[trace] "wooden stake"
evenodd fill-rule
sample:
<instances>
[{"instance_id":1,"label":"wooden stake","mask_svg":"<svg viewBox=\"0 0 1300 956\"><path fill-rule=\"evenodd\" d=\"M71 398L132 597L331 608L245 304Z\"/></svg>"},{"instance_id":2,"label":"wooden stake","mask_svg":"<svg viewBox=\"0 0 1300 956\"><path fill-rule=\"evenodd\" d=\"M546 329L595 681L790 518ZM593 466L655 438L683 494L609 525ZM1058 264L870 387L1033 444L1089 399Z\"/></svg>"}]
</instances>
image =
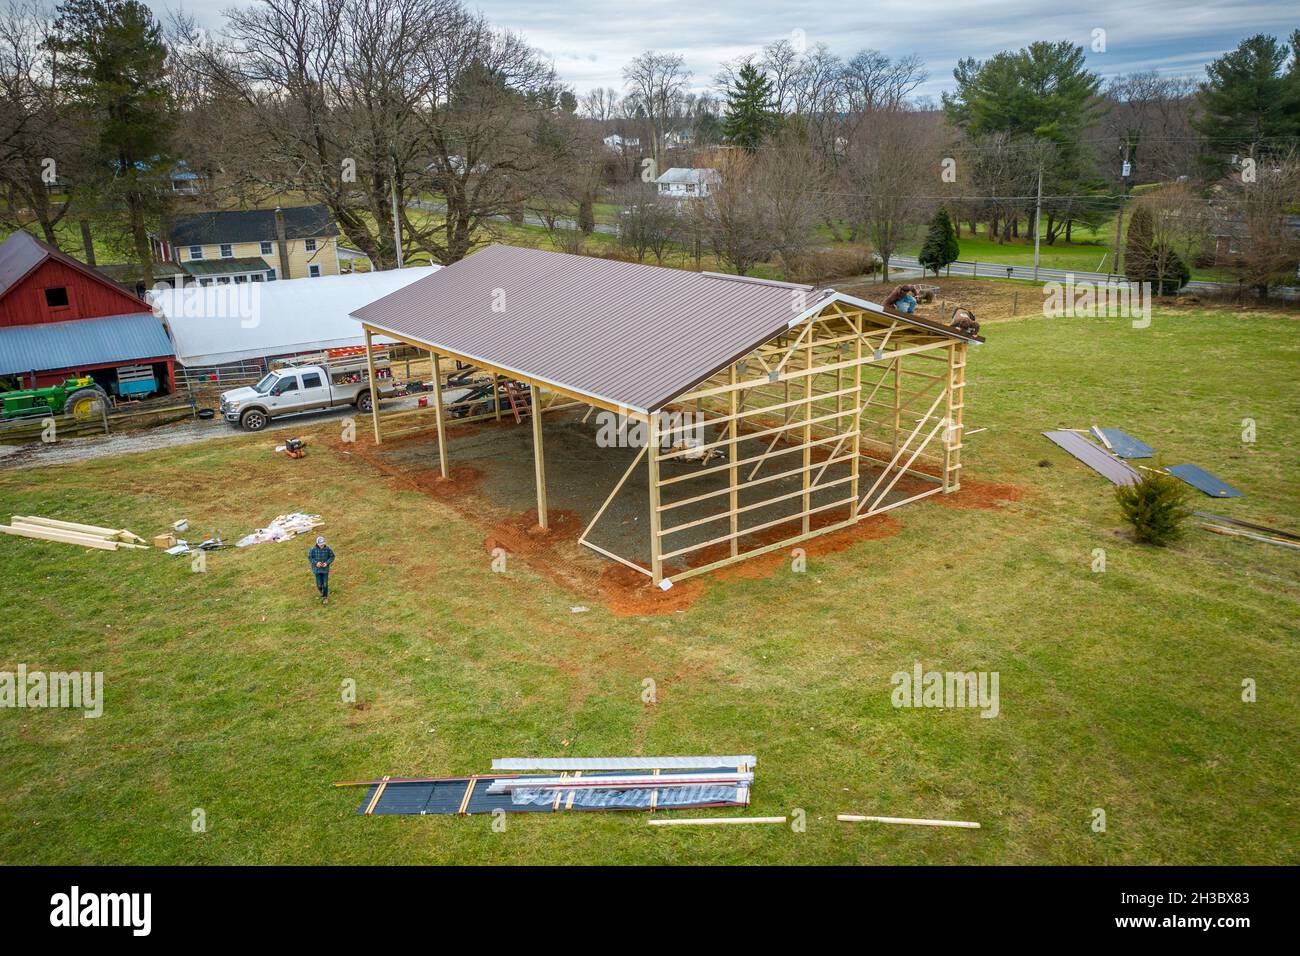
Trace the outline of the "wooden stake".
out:
<instances>
[{"instance_id":1,"label":"wooden stake","mask_svg":"<svg viewBox=\"0 0 1300 956\"><path fill-rule=\"evenodd\" d=\"M704 825L768 824L783 824L787 822L787 816L770 816L768 817L724 817L702 818L654 818L646 821L651 826Z\"/></svg>"},{"instance_id":2,"label":"wooden stake","mask_svg":"<svg viewBox=\"0 0 1300 956\"><path fill-rule=\"evenodd\" d=\"M981 825L977 822L885 817L881 816L864 816L845 814L839 814L836 819L842 822L874 822L890 824L928 826L956 828L981 829Z\"/></svg>"}]
</instances>

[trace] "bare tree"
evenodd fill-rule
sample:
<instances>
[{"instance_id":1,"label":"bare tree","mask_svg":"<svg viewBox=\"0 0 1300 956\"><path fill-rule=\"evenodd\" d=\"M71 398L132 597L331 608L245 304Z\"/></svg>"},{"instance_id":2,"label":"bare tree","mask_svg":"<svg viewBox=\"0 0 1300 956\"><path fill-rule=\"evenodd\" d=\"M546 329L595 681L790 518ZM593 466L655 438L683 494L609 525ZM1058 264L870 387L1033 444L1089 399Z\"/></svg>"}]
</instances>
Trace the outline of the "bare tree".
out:
<instances>
[{"instance_id":1,"label":"bare tree","mask_svg":"<svg viewBox=\"0 0 1300 956\"><path fill-rule=\"evenodd\" d=\"M1173 280L1186 277L1190 266L1205 247L1210 231L1212 211L1203 198L1187 183L1164 184L1144 194L1137 201L1149 214L1152 245L1149 261L1150 271L1154 277L1156 289L1163 289Z\"/></svg>"},{"instance_id":2,"label":"bare tree","mask_svg":"<svg viewBox=\"0 0 1300 956\"><path fill-rule=\"evenodd\" d=\"M611 88L601 88L597 87L580 97L580 110L582 114L601 123L605 123L615 118L619 115L620 102L617 92Z\"/></svg>"},{"instance_id":3,"label":"bare tree","mask_svg":"<svg viewBox=\"0 0 1300 956\"><path fill-rule=\"evenodd\" d=\"M1233 175L1222 187L1217 211L1219 221L1230 234L1227 251L1220 259L1237 275L1240 282L1264 296L1275 285L1295 282L1300 261L1300 218L1295 211L1300 205L1300 154L1293 148L1278 158L1261 162L1253 176Z\"/></svg>"},{"instance_id":4,"label":"bare tree","mask_svg":"<svg viewBox=\"0 0 1300 956\"><path fill-rule=\"evenodd\" d=\"M1152 70L1117 76L1112 79L1105 92L1108 109L1103 123L1095 128L1105 141L1094 144L1109 178L1119 181L1123 161L1129 160L1133 172L1129 183L1143 183L1167 181L1195 172L1198 141L1192 122L1197 81L1192 77L1162 75Z\"/></svg>"},{"instance_id":5,"label":"bare tree","mask_svg":"<svg viewBox=\"0 0 1300 956\"><path fill-rule=\"evenodd\" d=\"M691 74L686 68L684 58L679 54L646 51L635 58L624 67L623 72L627 96L643 114L649 127L653 157L657 170L663 149L663 139L669 128L669 121L678 109L681 98L685 95Z\"/></svg>"},{"instance_id":6,"label":"bare tree","mask_svg":"<svg viewBox=\"0 0 1300 956\"><path fill-rule=\"evenodd\" d=\"M679 237L679 210L673 201L658 198L653 185L635 182L622 189L619 231L619 244L635 256L637 262L643 262L647 255L653 255L657 263L662 264Z\"/></svg>"},{"instance_id":7,"label":"bare tree","mask_svg":"<svg viewBox=\"0 0 1300 956\"><path fill-rule=\"evenodd\" d=\"M47 9L33 0L11 0L0 14L0 189L6 201L0 209L0 224L13 231L35 223L46 242L59 246L57 228L69 212L69 190L76 185L82 158L82 132L64 89L58 61L44 46L51 35Z\"/></svg>"},{"instance_id":8,"label":"bare tree","mask_svg":"<svg viewBox=\"0 0 1300 956\"><path fill-rule=\"evenodd\" d=\"M194 44L194 59L203 66L211 101L237 106L245 115L252 140L230 145L219 160L232 179L269 196L293 190L327 205L347 238L381 268L395 265L394 196L399 209L403 244L426 251L434 260L448 264L468 255L493 227L493 220L525 196L540 165L532 147L538 119L563 110L551 68L516 35L499 31L455 0L260 0L257 6L230 11L225 40ZM431 193L442 203L427 203L418 197Z\"/></svg>"},{"instance_id":9,"label":"bare tree","mask_svg":"<svg viewBox=\"0 0 1300 956\"><path fill-rule=\"evenodd\" d=\"M934 184L937 179L933 145L917 141L915 115L901 109L877 109L857 117L844 168L844 179L850 193L847 204L855 222L860 224L882 262L882 275L887 281L889 262L898 248L916 229L928 205L925 195L934 195Z\"/></svg>"},{"instance_id":10,"label":"bare tree","mask_svg":"<svg viewBox=\"0 0 1300 956\"><path fill-rule=\"evenodd\" d=\"M790 130L774 136L759 156L754 173L768 210L772 251L780 257L787 274L793 274L807 251L816 243L815 228L824 218L831 179L817 151L802 137Z\"/></svg>"},{"instance_id":11,"label":"bare tree","mask_svg":"<svg viewBox=\"0 0 1300 956\"><path fill-rule=\"evenodd\" d=\"M707 166L717 169L721 180L711 185L708 197L693 202L692 212L702 218L709 244L717 258L740 275L746 275L754 266L770 257L774 250L771 208L759 175L757 157L743 150L726 150L709 160Z\"/></svg>"}]
</instances>

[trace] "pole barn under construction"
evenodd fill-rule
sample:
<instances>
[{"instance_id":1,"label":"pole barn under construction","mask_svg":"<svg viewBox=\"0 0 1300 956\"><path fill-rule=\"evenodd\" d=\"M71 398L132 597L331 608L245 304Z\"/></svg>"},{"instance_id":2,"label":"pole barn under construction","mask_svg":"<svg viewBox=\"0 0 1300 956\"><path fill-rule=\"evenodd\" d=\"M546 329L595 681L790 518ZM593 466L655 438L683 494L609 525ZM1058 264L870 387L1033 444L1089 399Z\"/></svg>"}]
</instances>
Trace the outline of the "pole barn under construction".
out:
<instances>
[{"instance_id":1,"label":"pole barn under construction","mask_svg":"<svg viewBox=\"0 0 1300 956\"><path fill-rule=\"evenodd\" d=\"M594 551L647 575L661 586L826 534L924 497L959 490L968 345L984 341L976 335L828 289L713 273L700 273L495 244L354 312L367 336L385 335L430 353L434 363L434 401L441 472L446 478L448 463L442 383L443 360L474 366L494 379L527 386L530 397L538 522L547 527L543 416L561 408L588 405L614 426L600 432L638 450L578 540ZM623 555L592 540L609 504L635 480L646 491L644 551ZM377 402L373 412L375 441L382 442Z\"/></svg>"}]
</instances>

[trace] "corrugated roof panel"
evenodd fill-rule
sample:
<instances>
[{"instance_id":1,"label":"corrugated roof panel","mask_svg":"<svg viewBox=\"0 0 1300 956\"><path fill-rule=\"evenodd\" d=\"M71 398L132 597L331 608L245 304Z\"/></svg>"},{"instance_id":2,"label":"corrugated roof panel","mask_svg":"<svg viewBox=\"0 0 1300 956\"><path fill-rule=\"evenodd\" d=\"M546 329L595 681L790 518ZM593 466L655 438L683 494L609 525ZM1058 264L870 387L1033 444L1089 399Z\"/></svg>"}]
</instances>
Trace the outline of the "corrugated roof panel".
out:
<instances>
[{"instance_id":1,"label":"corrugated roof panel","mask_svg":"<svg viewBox=\"0 0 1300 956\"><path fill-rule=\"evenodd\" d=\"M760 282L533 249L493 245L352 313L365 324L612 403L643 411L654 410L785 329L792 320L822 298L811 287Z\"/></svg>"},{"instance_id":2,"label":"corrugated roof panel","mask_svg":"<svg viewBox=\"0 0 1300 956\"><path fill-rule=\"evenodd\" d=\"M0 328L0 374L18 374L30 371L82 367L172 356L173 348L161 322L149 312L110 317Z\"/></svg>"}]
</instances>

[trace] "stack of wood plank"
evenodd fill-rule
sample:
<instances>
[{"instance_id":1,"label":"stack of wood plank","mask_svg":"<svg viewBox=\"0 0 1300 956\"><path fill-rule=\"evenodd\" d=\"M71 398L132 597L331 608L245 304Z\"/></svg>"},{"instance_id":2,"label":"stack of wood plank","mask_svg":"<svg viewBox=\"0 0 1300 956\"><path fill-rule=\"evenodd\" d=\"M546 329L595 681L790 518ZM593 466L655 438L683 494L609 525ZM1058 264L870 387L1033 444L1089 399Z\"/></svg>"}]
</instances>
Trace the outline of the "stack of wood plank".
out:
<instances>
[{"instance_id":1,"label":"stack of wood plank","mask_svg":"<svg viewBox=\"0 0 1300 956\"><path fill-rule=\"evenodd\" d=\"M83 547L114 551L120 548L148 548L143 539L126 529L115 529L36 516L22 516L14 515L9 526L0 525L0 532L16 536L78 545Z\"/></svg>"}]
</instances>

